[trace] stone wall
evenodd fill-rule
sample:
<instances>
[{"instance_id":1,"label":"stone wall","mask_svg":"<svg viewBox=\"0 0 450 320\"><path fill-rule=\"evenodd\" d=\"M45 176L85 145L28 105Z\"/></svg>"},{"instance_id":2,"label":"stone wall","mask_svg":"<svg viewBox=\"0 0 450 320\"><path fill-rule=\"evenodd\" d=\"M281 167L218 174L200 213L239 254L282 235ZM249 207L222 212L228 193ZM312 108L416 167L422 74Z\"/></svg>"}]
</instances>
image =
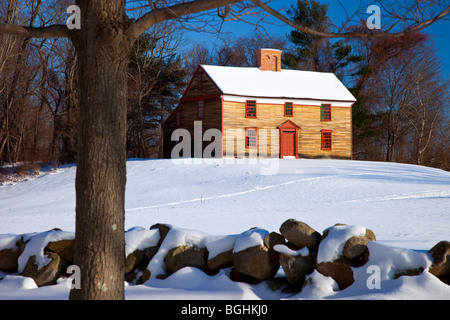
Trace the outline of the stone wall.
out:
<instances>
[{"instance_id":1,"label":"stone wall","mask_svg":"<svg viewBox=\"0 0 450 320\"><path fill-rule=\"evenodd\" d=\"M351 285L354 281L353 268L358 268L366 264L370 256L368 243L376 240L374 233L367 228L337 224L327 229L321 234L305 223L290 218L281 225L277 233L258 228L254 228L237 235L221 237L196 233L190 237L190 231L177 229L165 224L155 224L150 229L136 228L126 231L127 247L125 280L132 284L140 285L152 277L164 279L184 267L196 267L211 275L215 274L225 269L232 280L254 284L266 281L273 287L299 292L304 285L306 276L316 271L335 280L341 290ZM6 235L0 237L0 270L4 273L13 273L32 278L38 286L42 286L55 284L57 279L66 275L67 267L73 264L74 234L57 229L53 229L47 232L12 236ZM426 269L448 285L450 281L450 242L441 241L428 251L426 255L430 262L428 266L411 264L397 271L394 277L418 275Z\"/></svg>"}]
</instances>

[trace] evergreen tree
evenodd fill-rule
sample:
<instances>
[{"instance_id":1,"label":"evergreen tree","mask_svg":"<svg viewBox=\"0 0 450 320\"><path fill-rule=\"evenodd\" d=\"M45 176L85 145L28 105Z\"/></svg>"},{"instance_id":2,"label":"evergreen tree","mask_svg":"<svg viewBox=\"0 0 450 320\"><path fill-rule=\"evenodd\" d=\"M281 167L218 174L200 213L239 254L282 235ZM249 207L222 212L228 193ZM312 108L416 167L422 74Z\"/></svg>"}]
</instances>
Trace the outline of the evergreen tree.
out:
<instances>
[{"instance_id":1,"label":"evergreen tree","mask_svg":"<svg viewBox=\"0 0 450 320\"><path fill-rule=\"evenodd\" d=\"M284 59L284 63L288 68L324 72L333 72L342 80L347 76L353 76L357 73L356 64L364 59L362 56L353 54L352 46L344 40L341 40L331 43L329 38L322 37L301 32L293 29L287 37L294 46L293 52L286 52ZM329 6L313 0L298 0L296 6L293 6L287 11L293 21L303 26L324 32L329 32L331 27L331 22L327 14Z\"/></svg>"}]
</instances>

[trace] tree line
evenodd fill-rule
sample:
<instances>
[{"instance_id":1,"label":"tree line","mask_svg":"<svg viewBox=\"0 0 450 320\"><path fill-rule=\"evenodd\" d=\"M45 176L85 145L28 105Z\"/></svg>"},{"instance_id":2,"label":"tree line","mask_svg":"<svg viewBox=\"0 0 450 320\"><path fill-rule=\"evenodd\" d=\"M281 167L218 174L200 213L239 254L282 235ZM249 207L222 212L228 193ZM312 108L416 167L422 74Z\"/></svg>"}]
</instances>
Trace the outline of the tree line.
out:
<instances>
[{"instance_id":1,"label":"tree line","mask_svg":"<svg viewBox=\"0 0 450 320\"><path fill-rule=\"evenodd\" d=\"M77 124L79 103L78 92L78 68L75 47L68 39L44 39L23 38L0 33L0 165L7 164L43 162L51 162L56 166L77 161ZM138 157L142 158L157 157L161 154L161 124L176 105L182 91L186 84L188 74L185 69L185 60L180 52L185 41L173 22L160 23L142 35L134 45L131 54L128 69L127 132L127 157ZM37 20L52 19L50 7L56 12L63 12L67 6L67 2L53 1L49 2L33 1L29 6L25 2L12 0L0 5L2 23L19 23L24 25L33 26ZM23 15L26 10L29 14Z\"/></svg>"},{"instance_id":2,"label":"tree line","mask_svg":"<svg viewBox=\"0 0 450 320\"><path fill-rule=\"evenodd\" d=\"M442 67L430 37L420 31L396 37L358 38L335 40L318 35L307 34L295 29L282 38L260 33L240 38L225 36L219 45L196 44L189 46L183 33L172 20L156 25L140 36L132 50L128 70L126 147L127 157L157 158L162 156L162 123L176 106L189 80L198 64L247 67L254 66L256 61L255 51L263 46L283 49L283 68L335 73L346 84L358 101L353 107L353 133L354 159L413 163L450 170L449 82L442 75ZM0 165L18 163L51 162L56 165L77 161L77 124L79 104L77 78L78 67L74 45L65 38L57 39L45 38L41 39L23 38L0 33ZM32 1L30 6L20 1L8 1L0 4L2 23L17 23L32 26L45 19L49 22L57 17L56 13L64 10L67 3L59 1ZM315 1L301 0L287 12L291 20L302 26L326 33L330 32L332 25L327 6ZM366 28L363 21L360 27L354 25L350 31Z\"/></svg>"}]
</instances>

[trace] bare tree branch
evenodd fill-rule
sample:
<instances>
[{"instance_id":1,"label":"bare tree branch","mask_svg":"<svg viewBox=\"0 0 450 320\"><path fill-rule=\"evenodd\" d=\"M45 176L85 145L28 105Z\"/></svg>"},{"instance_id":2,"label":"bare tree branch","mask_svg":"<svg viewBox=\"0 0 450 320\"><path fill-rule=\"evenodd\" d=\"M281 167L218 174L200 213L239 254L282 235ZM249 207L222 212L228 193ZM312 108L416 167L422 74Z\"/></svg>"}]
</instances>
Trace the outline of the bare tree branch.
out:
<instances>
[{"instance_id":1,"label":"bare tree branch","mask_svg":"<svg viewBox=\"0 0 450 320\"><path fill-rule=\"evenodd\" d=\"M203 12L215 9L231 4L242 2L242 0L206 0L204 1L195 1L185 2L167 7L163 7L152 10L144 15L135 22L133 24L130 29L129 34L135 39L153 25L162 21L176 19L192 14Z\"/></svg>"},{"instance_id":2,"label":"bare tree branch","mask_svg":"<svg viewBox=\"0 0 450 320\"><path fill-rule=\"evenodd\" d=\"M356 31L340 32L325 32L316 30L305 26L299 25L287 17L272 8L262 1L260 0L250 0L257 6L261 8L277 18L288 25L302 32L315 36L333 38L365 38L370 37L395 36L395 37L419 31L429 26L438 20L442 19L450 14L450 4L438 14L430 18L416 23L398 32L390 32L393 26L392 26L386 31L380 31L372 32L371 30L367 30L367 32Z\"/></svg>"},{"instance_id":3,"label":"bare tree branch","mask_svg":"<svg viewBox=\"0 0 450 320\"><path fill-rule=\"evenodd\" d=\"M71 38L72 31L68 29L66 25L52 25L45 27L26 27L17 25L7 24L0 24L0 33L3 33L18 36L23 36L29 38L58 38L62 37Z\"/></svg>"},{"instance_id":4,"label":"bare tree branch","mask_svg":"<svg viewBox=\"0 0 450 320\"><path fill-rule=\"evenodd\" d=\"M277 18L288 25L302 32L315 36L333 38L361 38L391 36L400 36L419 31L429 26L438 20L442 20L450 15L450 5L444 2L437 2L435 10L437 12L425 14L428 8L421 8L416 1L416 6L410 7L401 14L397 13L398 11L387 9L385 5L382 6L389 14L390 18L395 19L382 30L358 30L344 31L343 27L347 25L349 21L344 22L341 28L337 28L337 32L321 31L297 24L288 17L271 7L264 0L248 0L255 6L259 7L271 15ZM146 0L146 7L152 9L136 20L130 27L127 33L135 40L146 30L155 24L167 20L185 18L193 14L204 13L208 11L244 2L243 0L203 0L183 1L177 4L171 5L163 5L157 6L161 1ZM6 24L0 24L0 33L4 33L13 35L37 38L46 38L65 37L70 38L77 31L69 29L63 25L54 25L37 28ZM411 24L398 31L393 31L394 27L404 21L411 21ZM218 15L230 16L231 20L240 18L241 11L238 15L226 11L225 15L222 12ZM411 13L414 17L407 17ZM346 11L347 18L350 17Z\"/></svg>"}]
</instances>

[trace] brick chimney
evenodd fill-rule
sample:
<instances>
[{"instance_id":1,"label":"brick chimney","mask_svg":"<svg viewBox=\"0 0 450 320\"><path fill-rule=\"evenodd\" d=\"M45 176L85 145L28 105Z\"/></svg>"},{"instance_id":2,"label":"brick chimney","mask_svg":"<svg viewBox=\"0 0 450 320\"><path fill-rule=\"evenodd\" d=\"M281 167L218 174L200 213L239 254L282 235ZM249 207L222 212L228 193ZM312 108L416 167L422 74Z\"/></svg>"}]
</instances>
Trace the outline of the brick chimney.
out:
<instances>
[{"instance_id":1,"label":"brick chimney","mask_svg":"<svg viewBox=\"0 0 450 320\"><path fill-rule=\"evenodd\" d=\"M261 49L256 51L256 59L257 67L258 67L263 71L271 71L280 72L281 70L281 56L282 52L283 51L275 49L263 48Z\"/></svg>"}]
</instances>

